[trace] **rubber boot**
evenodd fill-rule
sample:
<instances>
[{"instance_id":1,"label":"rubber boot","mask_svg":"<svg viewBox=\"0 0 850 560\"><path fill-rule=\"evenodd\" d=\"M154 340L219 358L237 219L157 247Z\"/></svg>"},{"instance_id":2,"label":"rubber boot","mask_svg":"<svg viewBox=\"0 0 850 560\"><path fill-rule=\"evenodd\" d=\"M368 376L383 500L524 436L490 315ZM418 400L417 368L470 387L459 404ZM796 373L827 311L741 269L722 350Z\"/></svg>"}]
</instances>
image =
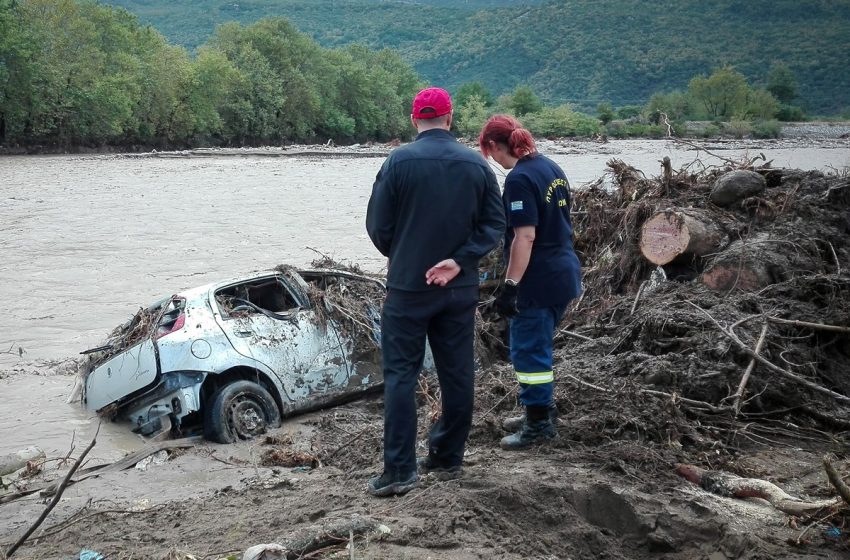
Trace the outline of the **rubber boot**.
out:
<instances>
[{"instance_id":1,"label":"rubber boot","mask_svg":"<svg viewBox=\"0 0 850 560\"><path fill-rule=\"evenodd\" d=\"M510 450L521 449L529 447L533 445L545 443L554 438L556 434L555 427L549 416L549 407L527 407L526 412L526 419L519 431L501 439L500 445L503 449Z\"/></svg>"},{"instance_id":2,"label":"rubber boot","mask_svg":"<svg viewBox=\"0 0 850 560\"><path fill-rule=\"evenodd\" d=\"M502 422L502 428L509 432L516 432L522 429L522 426L526 419L526 414L507 418ZM557 427L558 410L556 405L553 403L548 406L549 418L553 425Z\"/></svg>"}]
</instances>

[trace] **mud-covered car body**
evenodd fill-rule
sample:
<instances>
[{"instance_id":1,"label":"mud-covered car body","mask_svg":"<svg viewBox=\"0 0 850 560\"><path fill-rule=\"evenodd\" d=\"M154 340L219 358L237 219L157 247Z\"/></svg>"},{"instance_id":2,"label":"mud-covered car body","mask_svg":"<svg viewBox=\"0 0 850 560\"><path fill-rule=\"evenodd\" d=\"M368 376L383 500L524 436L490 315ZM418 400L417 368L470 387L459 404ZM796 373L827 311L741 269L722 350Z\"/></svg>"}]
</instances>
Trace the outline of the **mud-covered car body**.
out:
<instances>
[{"instance_id":1,"label":"mud-covered car body","mask_svg":"<svg viewBox=\"0 0 850 560\"><path fill-rule=\"evenodd\" d=\"M383 294L385 288L379 280L342 271L326 270L297 271L291 269L271 271L182 291L141 311L127 324L116 330L104 346L86 352L90 360L83 384L82 403L89 410L132 423L136 431L146 435L169 428L178 429L189 420L201 420L207 437L220 441L230 441L255 435L284 416L352 398L382 384L379 350L379 303L364 301L357 324L368 327L357 340L352 330L333 318L352 314L335 315L329 302L318 296L331 284L344 294L352 286L369 286L373 293Z\"/></svg>"}]
</instances>

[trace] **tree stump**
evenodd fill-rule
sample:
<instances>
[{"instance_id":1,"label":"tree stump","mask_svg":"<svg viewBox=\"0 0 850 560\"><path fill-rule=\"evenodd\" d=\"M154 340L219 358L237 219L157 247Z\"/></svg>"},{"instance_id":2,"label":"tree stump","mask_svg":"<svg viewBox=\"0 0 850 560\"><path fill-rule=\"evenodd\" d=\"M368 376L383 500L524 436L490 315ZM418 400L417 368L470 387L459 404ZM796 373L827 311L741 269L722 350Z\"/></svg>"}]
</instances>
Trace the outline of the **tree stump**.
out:
<instances>
[{"instance_id":1,"label":"tree stump","mask_svg":"<svg viewBox=\"0 0 850 560\"><path fill-rule=\"evenodd\" d=\"M810 273L818 268L820 260L815 248L781 239L775 239L767 234L763 233L741 240L736 240L707 264L701 277L701 281L714 290L728 291L735 288L747 291L757 290L771 284L783 281L797 274Z\"/></svg>"},{"instance_id":2,"label":"tree stump","mask_svg":"<svg viewBox=\"0 0 850 560\"><path fill-rule=\"evenodd\" d=\"M706 212L693 209L669 209L652 215L642 226L639 244L641 252L646 259L656 265L665 265L682 256L702 256L718 252L728 244L728 237L722 227Z\"/></svg>"}]
</instances>

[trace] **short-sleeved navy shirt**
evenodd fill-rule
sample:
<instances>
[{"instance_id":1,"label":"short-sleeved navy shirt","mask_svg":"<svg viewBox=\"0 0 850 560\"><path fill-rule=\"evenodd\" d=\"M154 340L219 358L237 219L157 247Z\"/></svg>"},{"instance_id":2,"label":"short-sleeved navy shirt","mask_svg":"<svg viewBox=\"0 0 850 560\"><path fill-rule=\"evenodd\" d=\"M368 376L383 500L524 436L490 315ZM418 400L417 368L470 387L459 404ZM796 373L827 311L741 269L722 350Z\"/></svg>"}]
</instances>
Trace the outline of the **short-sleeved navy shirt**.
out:
<instances>
[{"instance_id":1,"label":"short-sleeved navy shirt","mask_svg":"<svg viewBox=\"0 0 850 560\"><path fill-rule=\"evenodd\" d=\"M546 307L564 304L577 297L581 291L580 265L572 243L573 230L570 217L570 186L563 170L547 157L538 154L520 159L505 180L503 198L508 225L505 242L505 261L509 260L511 244L514 238L514 227L535 226L535 238L528 267L521 280L518 296L518 306L523 307Z\"/></svg>"}]
</instances>

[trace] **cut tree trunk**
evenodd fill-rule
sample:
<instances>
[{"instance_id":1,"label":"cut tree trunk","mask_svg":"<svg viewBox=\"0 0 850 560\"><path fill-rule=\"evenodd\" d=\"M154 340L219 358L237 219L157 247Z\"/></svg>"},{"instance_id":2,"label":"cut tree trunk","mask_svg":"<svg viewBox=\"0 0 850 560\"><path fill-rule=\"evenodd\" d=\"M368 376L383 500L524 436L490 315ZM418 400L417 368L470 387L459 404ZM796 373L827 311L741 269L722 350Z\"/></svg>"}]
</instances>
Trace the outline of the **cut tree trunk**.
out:
<instances>
[{"instance_id":1,"label":"cut tree trunk","mask_svg":"<svg viewBox=\"0 0 850 560\"><path fill-rule=\"evenodd\" d=\"M701 281L713 290L728 291L736 288L746 291L756 290L777 282L783 281L799 273L810 273L818 268L819 257L811 249L789 240L775 239L766 234L761 234L731 243L727 249L717 255L707 264L701 277Z\"/></svg>"},{"instance_id":2,"label":"cut tree trunk","mask_svg":"<svg viewBox=\"0 0 850 560\"><path fill-rule=\"evenodd\" d=\"M702 256L718 252L728 244L728 237L722 227L706 212L693 209L669 209L655 214L646 221L642 228L639 243L642 255L652 263L661 266L669 263L680 257L687 256Z\"/></svg>"}]
</instances>

